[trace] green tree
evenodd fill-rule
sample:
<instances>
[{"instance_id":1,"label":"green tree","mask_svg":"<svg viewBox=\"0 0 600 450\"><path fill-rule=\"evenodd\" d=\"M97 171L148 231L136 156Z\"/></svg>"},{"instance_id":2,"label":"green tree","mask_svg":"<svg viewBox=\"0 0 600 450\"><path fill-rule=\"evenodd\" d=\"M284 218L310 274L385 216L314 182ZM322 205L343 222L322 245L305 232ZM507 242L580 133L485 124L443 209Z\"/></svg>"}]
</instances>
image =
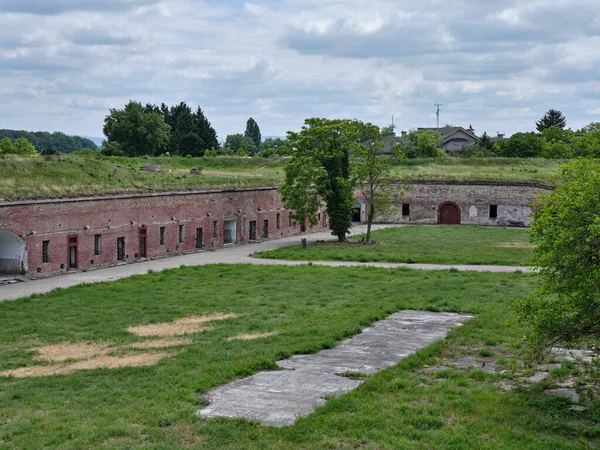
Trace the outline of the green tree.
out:
<instances>
[{"instance_id":1,"label":"green tree","mask_svg":"<svg viewBox=\"0 0 600 450\"><path fill-rule=\"evenodd\" d=\"M532 157L537 157L541 155L543 149L543 145L541 136L535 133L532 132L528 133L515 133L508 139L504 139L497 142L495 146L496 152L499 156L510 157L519 157L523 158Z\"/></svg>"},{"instance_id":2,"label":"green tree","mask_svg":"<svg viewBox=\"0 0 600 450\"><path fill-rule=\"evenodd\" d=\"M543 130L552 126L557 127L563 129L566 125L566 119L562 113L557 110L551 109L538 121L536 121L536 128L538 132L542 132Z\"/></svg>"},{"instance_id":3,"label":"green tree","mask_svg":"<svg viewBox=\"0 0 600 450\"><path fill-rule=\"evenodd\" d=\"M0 155L3 154L14 154L15 152L15 148L12 141L9 137L4 137L0 142Z\"/></svg>"},{"instance_id":4,"label":"green tree","mask_svg":"<svg viewBox=\"0 0 600 450\"><path fill-rule=\"evenodd\" d=\"M170 126L166 124L163 115L159 112L146 112L139 102L131 101L122 109L111 109L109 115L105 117L103 131L109 143L117 143L126 156L159 155L167 149L170 137Z\"/></svg>"},{"instance_id":5,"label":"green tree","mask_svg":"<svg viewBox=\"0 0 600 450\"><path fill-rule=\"evenodd\" d=\"M573 142L575 135L575 133L569 129L567 130L554 126L547 127L541 132L542 144L541 156L545 158L569 158L573 157Z\"/></svg>"},{"instance_id":6,"label":"green tree","mask_svg":"<svg viewBox=\"0 0 600 450\"><path fill-rule=\"evenodd\" d=\"M600 122L590 123L590 124L575 132L572 143L573 152L574 156L596 158L600 158Z\"/></svg>"},{"instance_id":7,"label":"green tree","mask_svg":"<svg viewBox=\"0 0 600 450\"><path fill-rule=\"evenodd\" d=\"M578 344L593 339L597 344L600 340L600 211L598 207L598 194L600 190L600 161L582 159L566 165L560 169L557 187L550 195L541 197L533 215L535 219L531 231L531 242L537 245L534 250L534 262L538 267L542 283L535 293L517 304L516 308L521 320L533 326L534 333L533 342L543 349L556 344Z\"/></svg>"},{"instance_id":8,"label":"green tree","mask_svg":"<svg viewBox=\"0 0 600 450\"><path fill-rule=\"evenodd\" d=\"M393 133L392 127L381 129L374 124L358 122L357 127L358 140L352 150L352 172L367 205L367 229L365 241L371 243L371 230L376 211L380 212L390 207L392 197L397 197L398 193L391 182L392 157L401 159L405 156L397 146L392 146L392 154L385 154L383 138Z\"/></svg>"},{"instance_id":9,"label":"green tree","mask_svg":"<svg viewBox=\"0 0 600 450\"><path fill-rule=\"evenodd\" d=\"M254 141L249 137L245 136L241 134L233 134L231 135L227 135L226 140L224 146L225 149L229 149L232 154L240 154L240 152L245 152L250 155L256 153L256 149Z\"/></svg>"},{"instance_id":10,"label":"green tree","mask_svg":"<svg viewBox=\"0 0 600 450\"><path fill-rule=\"evenodd\" d=\"M19 155L28 156L38 155L37 154L36 148L25 138L22 137L15 140L13 144L14 145L15 153Z\"/></svg>"},{"instance_id":11,"label":"green tree","mask_svg":"<svg viewBox=\"0 0 600 450\"><path fill-rule=\"evenodd\" d=\"M244 136L251 138L255 144L256 152L260 151L261 145L261 134L260 129L256 121L251 117L250 117L247 122L245 131Z\"/></svg>"},{"instance_id":12,"label":"green tree","mask_svg":"<svg viewBox=\"0 0 600 450\"><path fill-rule=\"evenodd\" d=\"M414 129L409 132L404 141L400 144L403 152L408 158L432 158L446 155L444 150L440 147L443 137L439 132L431 130L418 130Z\"/></svg>"},{"instance_id":13,"label":"green tree","mask_svg":"<svg viewBox=\"0 0 600 450\"><path fill-rule=\"evenodd\" d=\"M285 139L277 138L266 138L261 144L261 149L258 155L262 157L267 158L273 156L288 156L292 154L293 149L290 147Z\"/></svg>"},{"instance_id":14,"label":"green tree","mask_svg":"<svg viewBox=\"0 0 600 450\"><path fill-rule=\"evenodd\" d=\"M350 178L350 151L357 141L357 122L346 120L332 120L317 118L306 119L300 132L288 132L288 143L294 150L293 156L285 168L285 180L280 190L286 206L295 211L295 217L301 224L308 220L311 227L317 224L317 212L320 206L325 203L331 230L341 243L345 240L351 226L353 199L353 184Z\"/></svg>"},{"instance_id":15,"label":"green tree","mask_svg":"<svg viewBox=\"0 0 600 450\"><path fill-rule=\"evenodd\" d=\"M206 117L200 106L198 106L194 117L195 125L196 132L200 138L202 142L202 156L205 151L211 149L215 149L219 147L218 137L216 132Z\"/></svg>"}]
</instances>

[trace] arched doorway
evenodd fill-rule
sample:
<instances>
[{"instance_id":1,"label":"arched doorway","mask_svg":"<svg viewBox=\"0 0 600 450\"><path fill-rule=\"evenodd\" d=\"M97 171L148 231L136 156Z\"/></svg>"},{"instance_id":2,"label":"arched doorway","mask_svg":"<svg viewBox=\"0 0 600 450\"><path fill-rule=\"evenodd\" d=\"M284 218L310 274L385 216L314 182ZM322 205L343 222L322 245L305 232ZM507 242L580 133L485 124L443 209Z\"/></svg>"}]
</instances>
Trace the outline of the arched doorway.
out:
<instances>
[{"instance_id":1,"label":"arched doorway","mask_svg":"<svg viewBox=\"0 0 600 450\"><path fill-rule=\"evenodd\" d=\"M442 224L453 225L461 223L461 213L459 205L453 202L443 202L438 209L438 224Z\"/></svg>"},{"instance_id":2,"label":"arched doorway","mask_svg":"<svg viewBox=\"0 0 600 450\"><path fill-rule=\"evenodd\" d=\"M0 274L19 274L27 270L26 257L26 245L24 240L17 234L9 231L0 230Z\"/></svg>"}]
</instances>

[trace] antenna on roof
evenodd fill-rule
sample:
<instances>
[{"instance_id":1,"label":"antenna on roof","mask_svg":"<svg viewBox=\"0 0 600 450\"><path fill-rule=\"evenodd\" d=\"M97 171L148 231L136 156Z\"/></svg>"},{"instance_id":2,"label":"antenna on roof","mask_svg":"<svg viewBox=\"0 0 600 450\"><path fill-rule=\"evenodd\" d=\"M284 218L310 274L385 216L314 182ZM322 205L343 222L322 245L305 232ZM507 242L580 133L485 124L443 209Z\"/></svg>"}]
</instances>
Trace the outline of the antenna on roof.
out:
<instances>
[{"instance_id":1,"label":"antenna on roof","mask_svg":"<svg viewBox=\"0 0 600 450\"><path fill-rule=\"evenodd\" d=\"M439 107L443 106L443 104L439 104L435 103L434 106L436 106L437 125L437 128L439 128L439 124L440 110L441 108Z\"/></svg>"}]
</instances>

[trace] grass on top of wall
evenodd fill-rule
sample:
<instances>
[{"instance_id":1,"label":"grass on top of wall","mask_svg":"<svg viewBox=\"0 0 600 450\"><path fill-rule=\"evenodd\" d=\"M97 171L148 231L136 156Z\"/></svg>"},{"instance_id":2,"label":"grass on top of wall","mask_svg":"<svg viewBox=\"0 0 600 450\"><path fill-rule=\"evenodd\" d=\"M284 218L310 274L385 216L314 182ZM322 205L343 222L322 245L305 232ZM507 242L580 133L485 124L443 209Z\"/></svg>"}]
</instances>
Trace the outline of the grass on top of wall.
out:
<instances>
[{"instance_id":1,"label":"grass on top of wall","mask_svg":"<svg viewBox=\"0 0 600 450\"><path fill-rule=\"evenodd\" d=\"M535 389L517 389L505 393L498 385L500 377L514 378L525 330L509 325L511 301L533 290L535 277L525 274L462 273L455 271L426 272L369 268L348 268L217 265L174 269L107 283L79 286L0 305L0 371L26 366L41 366L32 349L49 344L92 342L122 347L142 339L126 331L129 326L157 323L203 314L234 313L238 316L210 324L205 331L187 336L192 342L175 350L179 353L150 367L91 370L65 375L31 378L0 378L0 448L59 448L66 449L135 448L155 449L172 448L244 449L265 448L518 448L522 449L596 447L600 435L598 407L579 414L568 410L567 400L550 397ZM477 317L450 331L447 338L370 377L357 390L336 398L292 426L280 428L264 427L255 422L219 418L202 421L194 415L204 404L199 395L219 385L267 369L274 369L276 360L298 353L312 353L332 346L391 313L407 308L472 313ZM505 375L446 370L432 380L422 374L423 367L441 363L443 358L468 352L497 359L498 366L507 368ZM239 333L269 333L279 334L251 341L227 341Z\"/></svg>"},{"instance_id":2,"label":"grass on top of wall","mask_svg":"<svg viewBox=\"0 0 600 450\"><path fill-rule=\"evenodd\" d=\"M333 241L322 243L311 243L304 249L299 245L290 246L251 255L259 258L310 261L348 261L447 264L506 265L519 265L526 266L531 264L532 250L528 242L528 233L526 229L473 226L464 226L411 225L384 229L373 232L372 237L378 244L368 245L357 243L363 238L362 234L350 238L348 243L341 244Z\"/></svg>"},{"instance_id":3,"label":"grass on top of wall","mask_svg":"<svg viewBox=\"0 0 600 450\"><path fill-rule=\"evenodd\" d=\"M11 200L35 198L71 197L129 193L144 193L156 191L202 189L229 187L275 186L280 182L283 172L281 159L268 161L261 159L235 158L202 158L162 157L152 158L96 157L72 155L57 157L20 157L11 155L0 158L0 198ZM141 170L147 163L161 166L161 172L150 172ZM193 174L189 171L195 167L203 167L202 174Z\"/></svg>"},{"instance_id":4,"label":"grass on top of wall","mask_svg":"<svg viewBox=\"0 0 600 450\"><path fill-rule=\"evenodd\" d=\"M35 198L71 197L126 193L138 193L167 190L181 190L228 187L278 186L284 179L284 166L288 158L212 157L208 158L166 157L104 157L98 154L72 154L59 157L23 157L8 155L0 156L0 198L11 200ZM508 181L549 183L553 172L563 161L539 159L497 158L439 158L420 160L409 160L393 167L393 176L400 180L469 181ZM146 172L141 170L145 164L161 165L161 172ZM190 169L202 166L203 174L191 174Z\"/></svg>"}]
</instances>

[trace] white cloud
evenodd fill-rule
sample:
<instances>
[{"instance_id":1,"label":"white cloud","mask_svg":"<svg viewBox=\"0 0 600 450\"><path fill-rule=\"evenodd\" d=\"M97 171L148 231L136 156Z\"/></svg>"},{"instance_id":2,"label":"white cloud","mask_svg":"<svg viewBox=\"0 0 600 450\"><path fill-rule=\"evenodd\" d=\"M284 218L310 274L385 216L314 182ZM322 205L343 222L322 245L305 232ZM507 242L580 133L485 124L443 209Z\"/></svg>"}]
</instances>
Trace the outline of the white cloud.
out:
<instances>
[{"instance_id":1,"label":"white cloud","mask_svg":"<svg viewBox=\"0 0 600 450\"><path fill-rule=\"evenodd\" d=\"M0 0L0 95L0 123L7 128L56 130L98 136L109 108L120 107L129 100L173 104L183 101L202 107L221 136L243 131L247 117L254 116L265 135L283 135L287 129L298 129L307 116L350 117L387 125L392 113L400 129L434 124L433 103L444 103L442 123L473 124L479 132L513 132L533 129L534 123L548 108L562 109L571 127L580 127L598 118L600 51L598 0L516 1L457 0L453 1L423 0L417 4L407 0L255 0L251 2L184 0L44 0Z\"/></svg>"}]
</instances>

